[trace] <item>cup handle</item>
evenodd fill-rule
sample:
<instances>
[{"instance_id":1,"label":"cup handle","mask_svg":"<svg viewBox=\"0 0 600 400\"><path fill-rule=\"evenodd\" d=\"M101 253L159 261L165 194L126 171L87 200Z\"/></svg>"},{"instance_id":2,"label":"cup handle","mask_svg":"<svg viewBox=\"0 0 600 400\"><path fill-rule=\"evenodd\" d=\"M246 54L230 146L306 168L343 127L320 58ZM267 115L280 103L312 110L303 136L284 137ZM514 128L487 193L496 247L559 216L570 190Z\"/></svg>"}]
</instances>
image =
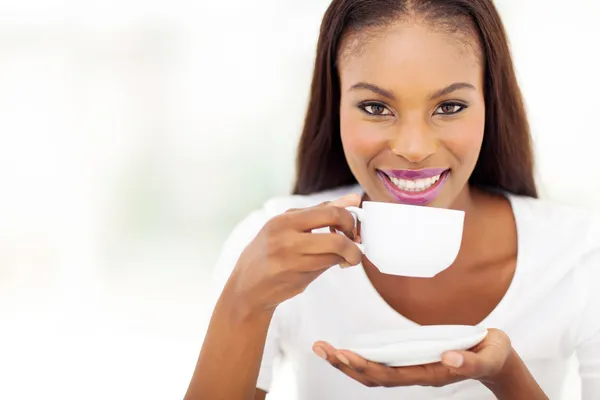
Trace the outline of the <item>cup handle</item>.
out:
<instances>
[{"instance_id":1,"label":"cup handle","mask_svg":"<svg viewBox=\"0 0 600 400\"><path fill-rule=\"evenodd\" d=\"M357 224L357 220L362 222L364 218L364 210L358 207L352 206L351 206L344 208L348 211L353 215L355 221L355 225ZM362 253L365 254L365 248L363 244L359 243L355 243Z\"/></svg>"}]
</instances>

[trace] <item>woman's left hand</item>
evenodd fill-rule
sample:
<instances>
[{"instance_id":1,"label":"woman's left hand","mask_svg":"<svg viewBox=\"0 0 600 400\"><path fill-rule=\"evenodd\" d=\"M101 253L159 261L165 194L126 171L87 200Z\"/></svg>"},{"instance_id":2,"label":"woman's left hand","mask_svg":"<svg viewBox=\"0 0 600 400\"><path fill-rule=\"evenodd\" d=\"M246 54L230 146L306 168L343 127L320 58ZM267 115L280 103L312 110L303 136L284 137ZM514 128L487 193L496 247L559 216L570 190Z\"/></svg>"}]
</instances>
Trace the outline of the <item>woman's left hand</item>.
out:
<instances>
[{"instance_id":1,"label":"woman's left hand","mask_svg":"<svg viewBox=\"0 0 600 400\"><path fill-rule=\"evenodd\" d=\"M475 347L467 351L453 351L444 353L441 362L432 364L406 367L390 367L367 360L350 351L337 349L325 342L316 342L313 347L313 351L349 377L369 387L426 386L439 387L467 379L473 379L485 382L494 382L494 377L501 373L513 351L510 340L504 332L496 329L489 329L486 338Z\"/></svg>"}]
</instances>

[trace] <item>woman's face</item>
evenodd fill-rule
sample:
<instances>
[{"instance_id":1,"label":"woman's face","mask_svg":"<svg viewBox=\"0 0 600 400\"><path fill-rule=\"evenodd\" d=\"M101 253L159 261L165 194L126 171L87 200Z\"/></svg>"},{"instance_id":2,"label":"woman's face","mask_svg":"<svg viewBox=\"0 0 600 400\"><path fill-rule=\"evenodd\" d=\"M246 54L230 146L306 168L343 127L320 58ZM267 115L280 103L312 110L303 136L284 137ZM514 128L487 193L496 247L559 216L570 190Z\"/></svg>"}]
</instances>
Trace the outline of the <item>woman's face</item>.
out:
<instances>
[{"instance_id":1,"label":"woman's face","mask_svg":"<svg viewBox=\"0 0 600 400\"><path fill-rule=\"evenodd\" d=\"M352 172L371 200L449 208L464 208L469 197L468 181L477 161L484 133L485 113L482 66L477 41L459 33L449 34L438 32L423 25L397 23L371 36L362 35L346 37L340 54L339 67L341 90L340 117L342 143L347 161Z\"/></svg>"}]
</instances>

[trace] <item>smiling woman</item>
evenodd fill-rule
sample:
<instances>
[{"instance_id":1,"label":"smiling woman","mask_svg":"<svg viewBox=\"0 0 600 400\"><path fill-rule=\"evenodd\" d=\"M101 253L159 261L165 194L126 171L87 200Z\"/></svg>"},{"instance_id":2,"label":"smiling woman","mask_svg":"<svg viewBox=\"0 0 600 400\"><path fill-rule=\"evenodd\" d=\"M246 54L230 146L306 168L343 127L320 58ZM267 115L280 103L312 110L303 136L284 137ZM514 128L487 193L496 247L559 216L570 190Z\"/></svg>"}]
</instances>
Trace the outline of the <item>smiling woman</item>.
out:
<instances>
[{"instance_id":1,"label":"smiling woman","mask_svg":"<svg viewBox=\"0 0 600 400\"><path fill-rule=\"evenodd\" d=\"M293 196L274 199L243 221L229 238L217 267L223 286L186 398L262 399L269 390L276 358L283 356L295 365L300 399L428 399L453 397L463 399L555 399L560 395L567 357L576 352L579 358L584 400L600 397L600 296L596 288L600 281L600 222L584 212L537 200L529 128L502 24L491 0L334 0L325 14L321 29L309 104L298 152L298 174ZM465 211L464 229L458 256L449 267L430 279L386 274L356 246L363 233L346 207L361 205L366 199L398 210L398 204ZM470 350L452 349L439 355L439 362L395 368L367 360L350 351L333 347L334 339L384 331L416 329L426 325L470 325L489 330L484 340ZM409 262L411 252L419 251L400 238L413 234L419 223L401 225L391 215L382 229L370 235L365 223L364 236L393 242L398 265ZM420 228L444 232L440 218L432 224L422 219ZM419 248L436 252L430 236L421 240ZM431 208L405 207L420 212Z\"/></svg>"},{"instance_id":2,"label":"smiling woman","mask_svg":"<svg viewBox=\"0 0 600 400\"><path fill-rule=\"evenodd\" d=\"M445 129L461 129L465 122L480 123L467 131L482 136L475 157L481 153L477 166L467 171L472 184L498 188L526 196L537 197L533 173L533 160L528 125L503 27L491 2L414 3L397 1L371 3L358 1L345 4L334 2L325 16L321 32L307 117L299 149L298 174L295 193L308 194L336 186L355 183L357 178L350 162L344 167L344 149L338 141L345 138L344 123L350 124L356 122L350 112L356 97L370 93L379 98L360 102L358 106L369 116L396 117L395 129L410 116L403 113L422 100L421 108L435 106L434 110L417 110L430 116L436 115L438 124L445 123L439 118L453 116L472 107L471 115ZM381 81L405 84L393 89L376 83ZM334 165L338 168L338 173L325 175L323 171ZM345 22L344 35L335 36L337 27ZM474 104L459 100L461 96L474 100ZM341 126L341 138L336 133L338 119Z\"/></svg>"},{"instance_id":3,"label":"smiling woman","mask_svg":"<svg viewBox=\"0 0 600 400\"><path fill-rule=\"evenodd\" d=\"M433 30L426 25L396 22L380 30L363 51L356 54L351 53L356 40L366 40L363 36L353 40L352 33L342 42L340 52L342 56L338 66L341 95L340 104L340 123L341 139L350 171L370 196L390 201L397 199L405 203L436 206L447 208L452 206L464 208L469 197L467 182L476 164L484 135L485 113L484 71L476 35L457 40L447 34L443 28ZM398 186L384 171L422 170L436 168L444 172L432 175L441 178L434 189L426 189L422 186L425 182L401 182ZM468 33L475 31L470 22L464 21ZM407 193L406 189L418 189L423 189L415 193Z\"/></svg>"}]
</instances>

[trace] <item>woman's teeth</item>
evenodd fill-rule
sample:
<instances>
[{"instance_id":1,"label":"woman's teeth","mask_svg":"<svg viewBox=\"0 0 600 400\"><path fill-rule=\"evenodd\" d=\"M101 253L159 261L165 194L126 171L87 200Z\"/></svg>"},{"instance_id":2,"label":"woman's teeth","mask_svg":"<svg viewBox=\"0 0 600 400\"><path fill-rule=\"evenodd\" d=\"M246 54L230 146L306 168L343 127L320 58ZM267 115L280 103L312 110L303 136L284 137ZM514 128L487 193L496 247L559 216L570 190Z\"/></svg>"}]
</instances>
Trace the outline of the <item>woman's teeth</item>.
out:
<instances>
[{"instance_id":1,"label":"woman's teeth","mask_svg":"<svg viewBox=\"0 0 600 400\"><path fill-rule=\"evenodd\" d=\"M428 189L434 185L440 178L441 174L436 176L423 179L408 180L395 178L395 177L388 176L391 181L400 189L405 191L416 192L424 191Z\"/></svg>"}]
</instances>

